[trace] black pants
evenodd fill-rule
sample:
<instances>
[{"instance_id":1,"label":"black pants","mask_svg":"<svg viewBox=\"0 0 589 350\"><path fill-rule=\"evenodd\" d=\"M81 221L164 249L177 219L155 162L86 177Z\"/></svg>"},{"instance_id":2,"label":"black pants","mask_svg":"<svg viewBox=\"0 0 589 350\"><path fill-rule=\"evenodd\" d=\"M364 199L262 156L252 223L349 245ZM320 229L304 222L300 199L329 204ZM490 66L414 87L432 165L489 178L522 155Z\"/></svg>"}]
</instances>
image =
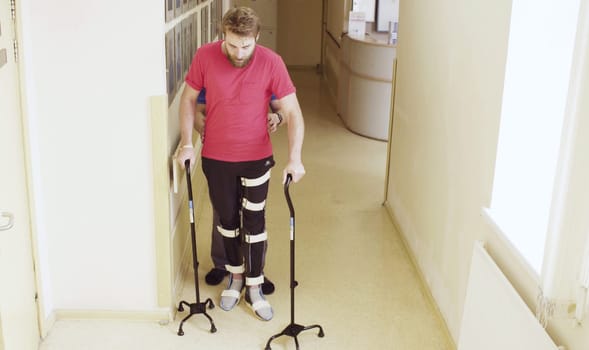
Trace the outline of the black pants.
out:
<instances>
[{"instance_id":1,"label":"black pants","mask_svg":"<svg viewBox=\"0 0 589 350\"><path fill-rule=\"evenodd\" d=\"M265 226L265 208L264 204L268 193L269 181L261 181L254 186L250 185L244 185L244 179L258 179L263 177L275 164L272 156L260 160L243 162L225 162L202 157L202 167L209 186L209 194L214 210L219 214L220 232L224 235L223 240L226 256L230 266L229 270L244 266L247 277L254 278L262 276L262 271L265 258L267 244ZM235 233L234 235L226 233L230 231Z\"/></svg>"},{"instance_id":2,"label":"black pants","mask_svg":"<svg viewBox=\"0 0 589 350\"><path fill-rule=\"evenodd\" d=\"M220 226L220 221L218 213L213 209L213 214L211 233L211 257L214 267L222 270L226 270L226 266L229 262L226 255L223 241L223 237L219 231L217 226ZM265 262L265 258L262 261L262 273L264 268Z\"/></svg>"}]
</instances>

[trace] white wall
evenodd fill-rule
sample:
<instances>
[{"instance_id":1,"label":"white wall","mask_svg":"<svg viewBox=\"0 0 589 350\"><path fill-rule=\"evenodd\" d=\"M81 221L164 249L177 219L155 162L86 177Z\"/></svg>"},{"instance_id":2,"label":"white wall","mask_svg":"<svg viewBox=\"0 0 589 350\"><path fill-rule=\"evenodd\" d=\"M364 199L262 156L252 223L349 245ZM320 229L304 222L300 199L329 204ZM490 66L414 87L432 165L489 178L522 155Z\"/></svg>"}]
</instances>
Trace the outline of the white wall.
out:
<instances>
[{"instance_id":1,"label":"white wall","mask_svg":"<svg viewBox=\"0 0 589 350\"><path fill-rule=\"evenodd\" d=\"M278 47L277 51L288 66L303 66L314 67L320 63L321 59L322 4L321 0L301 0L297 1L278 1Z\"/></svg>"},{"instance_id":2,"label":"white wall","mask_svg":"<svg viewBox=\"0 0 589 350\"><path fill-rule=\"evenodd\" d=\"M149 115L149 96L165 94L164 7L162 1L113 1L22 0L23 37L29 128L35 132L32 150L37 215L41 218L37 223L43 301L46 305L44 318L53 310L153 310L157 306L154 243L152 174Z\"/></svg>"},{"instance_id":3,"label":"white wall","mask_svg":"<svg viewBox=\"0 0 589 350\"><path fill-rule=\"evenodd\" d=\"M334 38L339 44L341 41L342 33L347 30L347 21L349 12L351 9L351 0L327 0L326 29Z\"/></svg>"},{"instance_id":4,"label":"white wall","mask_svg":"<svg viewBox=\"0 0 589 350\"><path fill-rule=\"evenodd\" d=\"M473 238L477 237L480 208L488 203L500 111L511 0L478 4L465 0L456 0L442 4L436 1L423 0L400 3L395 109L392 138L389 192L387 197L402 232L408 242L446 321L452 335L456 340L460 323Z\"/></svg>"},{"instance_id":5,"label":"white wall","mask_svg":"<svg viewBox=\"0 0 589 350\"><path fill-rule=\"evenodd\" d=\"M467 0L452 0L442 3L435 0L400 1L400 14L395 105L390 160L390 177L387 203L432 293L454 339L458 339L473 241L485 240L491 254L532 310L536 307L537 283L517 257L481 215L481 208L490 205L499 125L500 120L512 1L474 2ZM576 326L570 318L552 320L548 329L554 341L570 350L589 349L589 333L586 325ZM586 152L581 151L588 134L587 123L580 122L575 146L580 147L573 154L573 169L580 172L571 177L570 193L586 193L586 185L580 179L587 171ZM572 226L586 225L587 220L573 214L587 209L587 200L572 194L567 203L567 224ZM577 113L587 113L587 99L582 100ZM589 80L584 73L581 90L586 93Z\"/></svg>"}]
</instances>

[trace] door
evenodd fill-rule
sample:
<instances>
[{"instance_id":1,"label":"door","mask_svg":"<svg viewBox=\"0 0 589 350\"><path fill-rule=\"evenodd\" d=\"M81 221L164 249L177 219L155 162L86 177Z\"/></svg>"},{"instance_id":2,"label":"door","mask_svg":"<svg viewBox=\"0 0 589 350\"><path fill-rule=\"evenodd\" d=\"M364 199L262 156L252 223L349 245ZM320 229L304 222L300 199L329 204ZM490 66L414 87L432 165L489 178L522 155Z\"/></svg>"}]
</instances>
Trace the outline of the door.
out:
<instances>
[{"instance_id":1,"label":"door","mask_svg":"<svg viewBox=\"0 0 589 350\"><path fill-rule=\"evenodd\" d=\"M35 300L35 285L27 193L22 122L20 110L20 102L18 68L15 60L13 42L15 35L14 23L12 19L10 0L0 0L0 169L0 350L38 350L39 333Z\"/></svg>"}]
</instances>

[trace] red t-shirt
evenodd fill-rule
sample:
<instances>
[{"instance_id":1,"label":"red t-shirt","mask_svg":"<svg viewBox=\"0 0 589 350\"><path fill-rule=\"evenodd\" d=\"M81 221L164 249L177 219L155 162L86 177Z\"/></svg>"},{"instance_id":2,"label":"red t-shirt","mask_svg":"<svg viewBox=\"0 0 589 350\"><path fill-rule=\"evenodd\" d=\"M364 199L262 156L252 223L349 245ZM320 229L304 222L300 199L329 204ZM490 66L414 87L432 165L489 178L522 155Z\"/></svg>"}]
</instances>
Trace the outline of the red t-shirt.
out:
<instances>
[{"instance_id":1,"label":"red t-shirt","mask_svg":"<svg viewBox=\"0 0 589 350\"><path fill-rule=\"evenodd\" d=\"M197 91L206 88L206 109L205 140L202 151L203 157L224 161L233 162L259 160L272 155L272 147L267 129L267 113L272 93L279 99L296 91L284 63L279 55L267 48L257 45L250 61L245 68L234 68L222 51L221 40L203 46L197 50L186 78L186 83Z\"/></svg>"}]
</instances>

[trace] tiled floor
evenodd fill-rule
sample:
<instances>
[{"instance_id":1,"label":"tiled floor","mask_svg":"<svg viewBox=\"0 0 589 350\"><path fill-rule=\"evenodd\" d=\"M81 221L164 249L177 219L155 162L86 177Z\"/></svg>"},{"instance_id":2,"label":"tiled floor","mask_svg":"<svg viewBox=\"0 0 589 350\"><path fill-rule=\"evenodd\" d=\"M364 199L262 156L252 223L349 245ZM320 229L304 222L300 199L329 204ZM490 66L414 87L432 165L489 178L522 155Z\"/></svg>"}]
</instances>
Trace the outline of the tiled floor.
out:
<instances>
[{"instance_id":1,"label":"tiled floor","mask_svg":"<svg viewBox=\"0 0 589 350\"><path fill-rule=\"evenodd\" d=\"M344 127L318 75L311 71L293 71L293 76L306 123L306 133L303 156L307 174L301 182L291 185L290 191L296 212L296 276L300 286L296 288L296 322L303 325L321 324L325 331L325 338L316 337L316 330L299 334L300 349L345 350L350 349L449 350L453 347L446 334L443 323L438 317L396 231L382 205L386 162L386 143L369 139L353 134ZM215 321L219 332L212 334L208 332L208 321L198 314L185 324L183 338L176 335L179 320L185 313L179 314L175 322L165 326L154 322L110 321L58 321L42 344L41 350L140 350L227 349L263 349L270 336L281 331L290 321L288 212L280 181L286 154L286 128L282 127L273 137L277 165L274 171L267 207L267 226L270 246L265 272L276 283L277 291L268 298L275 310L275 318L269 322L257 321L243 302L229 313L217 307L209 312ZM198 215L200 279L211 267L208 251L210 240L211 214L210 207ZM210 297L217 303L222 286L210 287L202 282L201 299ZM291 337L282 337L272 342L272 349L296 349ZM187 301L194 301L193 279L189 276L183 295Z\"/></svg>"}]
</instances>

